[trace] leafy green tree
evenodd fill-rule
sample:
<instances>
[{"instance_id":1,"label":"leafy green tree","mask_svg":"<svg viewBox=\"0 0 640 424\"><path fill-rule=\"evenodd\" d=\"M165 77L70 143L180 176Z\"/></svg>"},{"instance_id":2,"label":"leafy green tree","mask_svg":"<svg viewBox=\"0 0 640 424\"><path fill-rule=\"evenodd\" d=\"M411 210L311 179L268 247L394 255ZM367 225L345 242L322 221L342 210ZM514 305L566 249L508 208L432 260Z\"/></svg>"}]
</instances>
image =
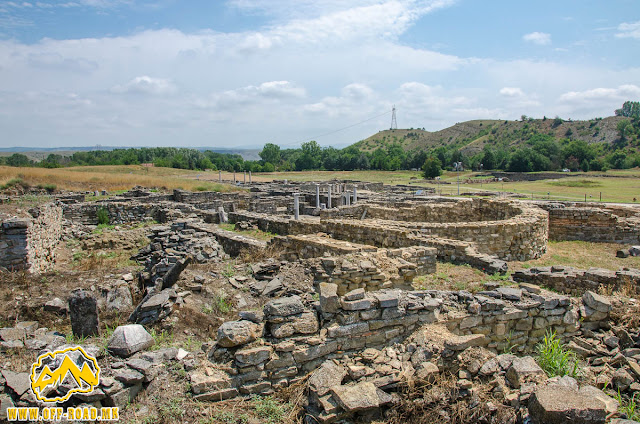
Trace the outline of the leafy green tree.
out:
<instances>
[{"instance_id":1,"label":"leafy green tree","mask_svg":"<svg viewBox=\"0 0 640 424\"><path fill-rule=\"evenodd\" d=\"M585 158L580 165L581 170L584 172L589 172L590 170L590 164Z\"/></svg>"},{"instance_id":2,"label":"leafy green tree","mask_svg":"<svg viewBox=\"0 0 640 424\"><path fill-rule=\"evenodd\" d=\"M15 167L23 167L32 166L34 162L30 160L26 155L17 153L15 153L8 157L7 157L6 161L7 165Z\"/></svg>"},{"instance_id":3,"label":"leafy green tree","mask_svg":"<svg viewBox=\"0 0 640 424\"><path fill-rule=\"evenodd\" d=\"M440 160L432 156L427 158L422 167L423 175L424 179L432 179L437 177L442 174L442 165Z\"/></svg>"},{"instance_id":4,"label":"leafy green tree","mask_svg":"<svg viewBox=\"0 0 640 424\"><path fill-rule=\"evenodd\" d=\"M491 148L485 147L484 149L484 153L482 157L481 162L483 166L483 169L490 170L496 169L496 159L495 154Z\"/></svg>"},{"instance_id":5,"label":"leafy green tree","mask_svg":"<svg viewBox=\"0 0 640 424\"><path fill-rule=\"evenodd\" d=\"M271 163L272 165L276 165L280 163L281 155L281 151L279 146L271 143L266 143L263 148L263 149L259 154L260 158L266 163L267 162Z\"/></svg>"},{"instance_id":6,"label":"leafy green tree","mask_svg":"<svg viewBox=\"0 0 640 424\"><path fill-rule=\"evenodd\" d=\"M619 136L620 145L617 147L623 147L626 142L628 133L633 130L633 126L632 126L630 121L628 120L622 120L617 123L616 128L618 132Z\"/></svg>"},{"instance_id":7,"label":"leafy green tree","mask_svg":"<svg viewBox=\"0 0 640 424\"><path fill-rule=\"evenodd\" d=\"M630 118L640 119L640 102L626 101L623 105L621 109L615 109L615 116L631 117Z\"/></svg>"}]
</instances>

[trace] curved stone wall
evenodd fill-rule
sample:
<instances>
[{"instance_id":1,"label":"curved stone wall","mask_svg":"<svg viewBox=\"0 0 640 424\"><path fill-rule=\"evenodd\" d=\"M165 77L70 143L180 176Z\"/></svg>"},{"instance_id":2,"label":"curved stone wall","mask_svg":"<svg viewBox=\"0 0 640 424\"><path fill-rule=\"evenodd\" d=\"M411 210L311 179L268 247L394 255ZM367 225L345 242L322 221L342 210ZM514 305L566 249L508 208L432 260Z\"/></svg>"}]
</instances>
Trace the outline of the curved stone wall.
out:
<instances>
[{"instance_id":1,"label":"curved stone wall","mask_svg":"<svg viewBox=\"0 0 640 424\"><path fill-rule=\"evenodd\" d=\"M506 261L535 259L543 255L546 251L549 229L549 214L545 210L524 203L481 199L461 199L454 203L419 204L413 207L390 208L373 205L363 205L339 208L335 211L323 211L320 217L327 221L331 219L351 217L357 219L362 223L376 221L379 225L389 228L386 232L387 236L395 231L409 231L418 236L432 236L474 243L480 253L494 255Z\"/></svg>"}]
</instances>

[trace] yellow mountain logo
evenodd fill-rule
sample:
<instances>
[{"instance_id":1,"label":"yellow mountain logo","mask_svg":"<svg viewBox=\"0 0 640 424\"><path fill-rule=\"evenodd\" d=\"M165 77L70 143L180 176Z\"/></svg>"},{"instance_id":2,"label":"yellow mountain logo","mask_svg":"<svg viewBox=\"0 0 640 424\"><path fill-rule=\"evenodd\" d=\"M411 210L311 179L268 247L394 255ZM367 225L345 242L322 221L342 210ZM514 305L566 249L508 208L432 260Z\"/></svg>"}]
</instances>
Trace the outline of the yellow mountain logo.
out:
<instances>
[{"instance_id":1,"label":"yellow mountain logo","mask_svg":"<svg viewBox=\"0 0 640 424\"><path fill-rule=\"evenodd\" d=\"M38 400L46 402L63 402L67 400L75 393L91 393L99 383L99 377L100 369L95 358L87 354L82 347L76 346L43 354L39 356L30 373L31 387L34 394ZM66 393L63 394L56 390L64 381Z\"/></svg>"}]
</instances>

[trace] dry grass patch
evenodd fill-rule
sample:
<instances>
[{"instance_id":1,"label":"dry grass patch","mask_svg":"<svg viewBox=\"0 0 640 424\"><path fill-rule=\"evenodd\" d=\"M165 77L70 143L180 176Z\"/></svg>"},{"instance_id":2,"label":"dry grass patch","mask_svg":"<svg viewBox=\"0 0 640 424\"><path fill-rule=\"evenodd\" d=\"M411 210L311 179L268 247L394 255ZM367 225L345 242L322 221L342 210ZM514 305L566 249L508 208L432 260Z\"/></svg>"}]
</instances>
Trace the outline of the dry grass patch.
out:
<instances>
[{"instance_id":1,"label":"dry grass patch","mask_svg":"<svg viewBox=\"0 0 640 424\"><path fill-rule=\"evenodd\" d=\"M164 190L182 189L194 191L238 191L236 187L225 184L219 184L195 179L198 174L194 171L180 170L169 168L147 168L135 165L124 166L77 167L52 169L27 167L21 168L0 166L0 184L5 184L12 179L20 178L32 186L51 184L55 184L58 189L75 191L98 190L117 191L130 189L136 185L152 188L158 188Z\"/></svg>"}]
</instances>

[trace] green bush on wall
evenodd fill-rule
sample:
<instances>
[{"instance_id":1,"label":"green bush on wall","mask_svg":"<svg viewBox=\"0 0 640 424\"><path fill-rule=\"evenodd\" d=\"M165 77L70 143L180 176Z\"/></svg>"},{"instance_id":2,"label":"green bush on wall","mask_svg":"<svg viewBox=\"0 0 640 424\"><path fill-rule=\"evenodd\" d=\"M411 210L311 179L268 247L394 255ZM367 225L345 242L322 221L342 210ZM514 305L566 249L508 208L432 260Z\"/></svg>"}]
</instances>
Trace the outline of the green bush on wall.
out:
<instances>
[{"instance_id":1,"label":"green bush on wall","mask_svg":"<svg viewBox=\"0 0 640 424\"><path fill-rule=\"evenodd\" d=\"M97 210L97 214L98 224L101 225L108 225L109 223L109 215L107 209L103 207Z\"/></svg>"}]
</instances>

